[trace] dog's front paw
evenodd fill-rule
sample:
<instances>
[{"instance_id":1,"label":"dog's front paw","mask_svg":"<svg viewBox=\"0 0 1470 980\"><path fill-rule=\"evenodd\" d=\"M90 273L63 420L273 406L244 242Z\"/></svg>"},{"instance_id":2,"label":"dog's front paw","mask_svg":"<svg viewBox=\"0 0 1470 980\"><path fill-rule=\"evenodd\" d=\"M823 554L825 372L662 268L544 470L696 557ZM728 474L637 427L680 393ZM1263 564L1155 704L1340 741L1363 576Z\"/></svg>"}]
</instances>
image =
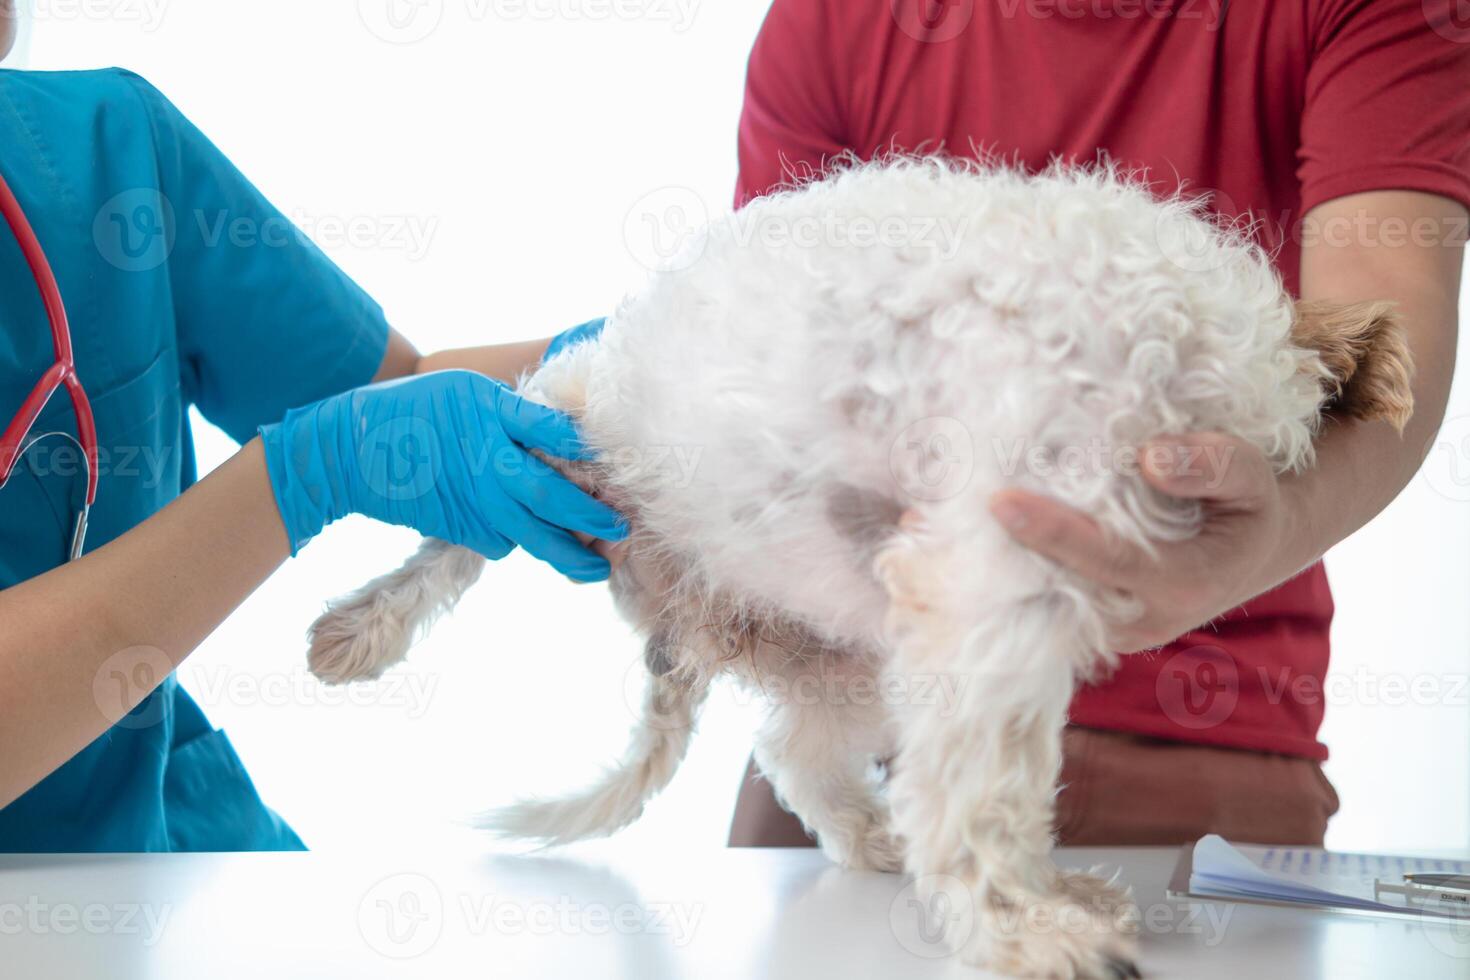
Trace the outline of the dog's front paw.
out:
<instances>
[{"instance_id":1,"label":"dog's front paw","mask_svg":"<svg viewBox=\"0 0 1470 980\"><path fill-rule=\"evenodd\" d=\"M951 891L960 887L959 879L942 876L941 890L953 892L938 905L958 913L950 916L947 928L952 945L966 964L1018 977L1045 980L1132 980L1141 976L1137 963L1137 910L1126 893L1101 880L1081 875L1059 876L1056 891L1045 894L1009 895L990 889L968 888L968 896Z\"/></svg>"},{"instance_id":2,"label":"dog's front paw","mask_svg":"<svg viewBox=\"0 0 1470 980\"><path fill-rule=\"evenodd\" d=\"M382 617L371 600L353 596L333 603L312 625L308 632L309 642L308 665L312 675L329 684L343 684L354 681L376 679L406 656L410 638L396 621Z\"/></svg>"},{"instance_id":3,"label":"dog's front paw","mask_svg":"<svg viewBox=\"0 0 1470 980\"><path fill-rule=\"evenodd\" d=\"M894 837L884 820L875 819L864 827L848 844L841 855L834 855L829 848L829 855L845 866L857 870L868 870L884 872L899 872L903 866L903 851L898 839Z\"/></svg>"},{"instance_id":4,"label":"dog's front paw","mask_svg":"<svg viewBox=\"0 0 1470 980\"><path fill-rule=\"evenodd\" d=\"M1116 931L1125 935L1137 935L1140 922L1140 912L1128 889L1117 884L1116 878L1105 878L1101 876L1102 868L1095 868L1090 872L1059 872L1059 882L1064 891L1085 908L1096 909L1102 917L1111 916Z\"/></svg>"},{"instance_id":5,"label":"dog's front paw","mask_svg":"<svg viewBox=\"0 0 1470 980\"><path fill-rule=\"evenodd\" d=\"M889 816L885 808L853 810L840 826L827 827L818 832L820 845L829 858L842 866L856 870L895 872L902 870L904 854L901 844L891 831Z\"/></svg>"},{"instance_id":6,"label":"dog's front paw","mask_svg":"<svg viewBox=\"0 0 1470 980\"><path fill-rule=\"evenodd\" d=\"M1135 931L1120 929L1115 911L1098 905L1080 903L1068 894L986 915L985 938L965 961L971 965L984 966L1019 977L1053 980L1131 980L1142 976L1136 965L1137 943Z\"/></svg>"}]
</instances>

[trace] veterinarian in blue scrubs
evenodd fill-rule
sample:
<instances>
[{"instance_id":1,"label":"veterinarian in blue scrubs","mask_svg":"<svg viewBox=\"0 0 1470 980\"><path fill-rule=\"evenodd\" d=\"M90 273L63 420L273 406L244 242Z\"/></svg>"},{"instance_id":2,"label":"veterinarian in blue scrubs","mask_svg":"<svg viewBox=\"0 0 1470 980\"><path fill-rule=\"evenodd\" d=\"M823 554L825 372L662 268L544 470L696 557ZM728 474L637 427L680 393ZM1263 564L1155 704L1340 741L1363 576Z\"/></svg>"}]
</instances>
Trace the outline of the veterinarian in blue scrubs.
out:
<instances>
[{"instance_id":1,"label":"veterinarian in blue scrubs","mask_svg":"<svg viewBox=\"0 0 1470 980\"><path fill-rule=\"evenodd\" d=\"M465 459L480 453L524 453L528 445L569 456L579 451L568 419L520 399L484 374L454 369L352 391L370 382L445 367L473 367L505 378L538 361L547 341L422 358L388 327L379 306L295 231L246 245L210 237L220 218L261 229L290 225L161 94L133 74L112 70L89 73L0 72L0 168L46 251L68 307L78 374L93 404L101 449L100 486L82 558L66 561L75 508L85 477L79 454L67 442L44 436L27 450L0 501L0 852L298 849L302 841L258 796L236 753L172 676L172 669L280 563L336 517L359 512L469 545L494 559L521 545L576 580L604 579L607 565L564 529L610 539L622 534L615 515L543 467L476 474ZM53 361L47 318L14 236L0 223L0 428ZM198 485L187 415L191 405L247 447ZM54 396L32 433L74 432L70 401ZM432 463L428 482L405 492L397 470L421 457ZM10 42L0 16L0 57Z\"/></svg>"}]
</instances>

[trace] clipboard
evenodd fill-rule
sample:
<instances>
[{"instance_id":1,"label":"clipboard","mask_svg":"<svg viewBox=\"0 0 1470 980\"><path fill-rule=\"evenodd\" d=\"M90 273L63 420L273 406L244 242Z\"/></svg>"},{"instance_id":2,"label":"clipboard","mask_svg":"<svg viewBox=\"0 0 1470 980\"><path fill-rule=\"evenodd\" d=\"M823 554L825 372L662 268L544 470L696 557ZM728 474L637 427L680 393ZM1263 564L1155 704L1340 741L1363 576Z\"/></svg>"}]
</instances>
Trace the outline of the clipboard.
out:
<instances>
[{"instance_id":1,"label":"clipboard","mask_svg":"<svg viewBox=\"0 0 1470 980\"><path fill-rule=\"evenodd\" d=\"M1183 846L1165 891L1167 897L1174 900L1198 902L1203 901L1262 906L1322 913L1344 914L1377 919L1405 920L1470 930L1470 916L1420 907L1389 907L1365 908L1347 904L1335 904L1328 900L1315 901L1252 895L1235 895L1193 890L1191 883L1197 843ZM1343 857L1408 864L1421 864L1432 859L1407 858L1385 855L1342 855ZM1281 849L1295 854L1332 855L1336 853L1312 848L1293 847Z\"/></svg>"}]
</instances>

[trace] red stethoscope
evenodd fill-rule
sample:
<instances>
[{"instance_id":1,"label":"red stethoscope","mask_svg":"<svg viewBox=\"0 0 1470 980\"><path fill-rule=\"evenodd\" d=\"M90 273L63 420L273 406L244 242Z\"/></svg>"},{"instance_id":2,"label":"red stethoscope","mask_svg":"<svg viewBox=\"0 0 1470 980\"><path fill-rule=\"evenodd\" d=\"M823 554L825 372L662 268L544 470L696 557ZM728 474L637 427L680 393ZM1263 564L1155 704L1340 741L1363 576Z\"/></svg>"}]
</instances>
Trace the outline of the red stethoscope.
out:
<instances>
[{"instance_id":1,"label":"red stethoscope","mask_svg":"<svg viewBox=\"0 0 1470 980\"><path fill-rule=\"evenodd\" d=\"M43 250L19 203L4 178L0 174L0 208L28 264L42 298L52 333L55 361L34 387L0 438L0 489L5 486L23 453L43 437L56 435L72 440L81 450L87 470L86 497L75 519L68 558L74 560L80 556L84 545L89 512L97 497L99 448L92 408L76 372L66 311L54 274ZM46 433L31 439L29 434L39 415L55 392L62 386L66 386L76 419L77 434L74 438L68 433Z\"/></svg>"}]
</instances>

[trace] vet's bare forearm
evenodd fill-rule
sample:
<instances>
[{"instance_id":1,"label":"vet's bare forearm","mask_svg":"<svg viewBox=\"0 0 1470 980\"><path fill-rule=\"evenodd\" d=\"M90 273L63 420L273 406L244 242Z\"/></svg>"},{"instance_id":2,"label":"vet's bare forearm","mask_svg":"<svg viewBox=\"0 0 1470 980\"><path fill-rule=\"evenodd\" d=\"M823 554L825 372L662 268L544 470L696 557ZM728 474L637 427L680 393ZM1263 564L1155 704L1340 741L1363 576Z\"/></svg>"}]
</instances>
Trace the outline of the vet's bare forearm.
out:
<instances>
[{"instance_id":1,"label":"vet's bare forearm","mask_svg":"<svg viewBox=\"0 0 1470 980\"><path fill-rule=\"evenodd\" d=\"M258 439L157 514L92 554L0 592L0 785L0 807L8 804L104 732L119 716L119 708L134 708L287 558L290 547L269 485L262 447Z\"/></svg>"},{"instance_id":2,"label":"vet's bare forearm","mask_svg":"<svg viewBox=\"0 0 1470 980\"><path fill-rule=\"evenodd\" d=\"M1388 300L1396 303L1415 363L1414 413L1401 438L1387 423L1332 422L1319 440L1316 467L1284 482L1298 516L1296 538L1284 551L1283 579L1321 557L1326 551L1372 519L1397 496L1416 474L1443 420L1454 370L1466 215L1465 208L1444 198L1409 192L1375 192L1336 200L1313 210L1305 225L1301 283L1302 298L1346 302ZM1437 229L1437 240L1403 241L1394 231L1401 222L1405 228Z\"/></svg>"},{"instance_id":3,"label":"vet's bare forearm","mask_svg":"<svg viewBox=\"0 0 1470 980\"><path fill-rule=\"evenodd\" d=\"M374 379L380 381L443 370L459 369L476 371L513 386L522 374L536 368L551 342L549 338L507 344L445 350L422 356L408 340L395 331L391 331L382 363Z\"/></svg>"},{"instance_id":4,"label":"vet's bare forearm","mask_svg":"<svg viewBox=\"0 0 1470 980\"><path fill-rule=\"evenodd\" d=\"M476 371L514 386L520 375L538 366L552 338L537 340L509 344L441 351L421 358L415 373L424 373L448 369L466 369Z\"/></svg>"}]
</instances>

